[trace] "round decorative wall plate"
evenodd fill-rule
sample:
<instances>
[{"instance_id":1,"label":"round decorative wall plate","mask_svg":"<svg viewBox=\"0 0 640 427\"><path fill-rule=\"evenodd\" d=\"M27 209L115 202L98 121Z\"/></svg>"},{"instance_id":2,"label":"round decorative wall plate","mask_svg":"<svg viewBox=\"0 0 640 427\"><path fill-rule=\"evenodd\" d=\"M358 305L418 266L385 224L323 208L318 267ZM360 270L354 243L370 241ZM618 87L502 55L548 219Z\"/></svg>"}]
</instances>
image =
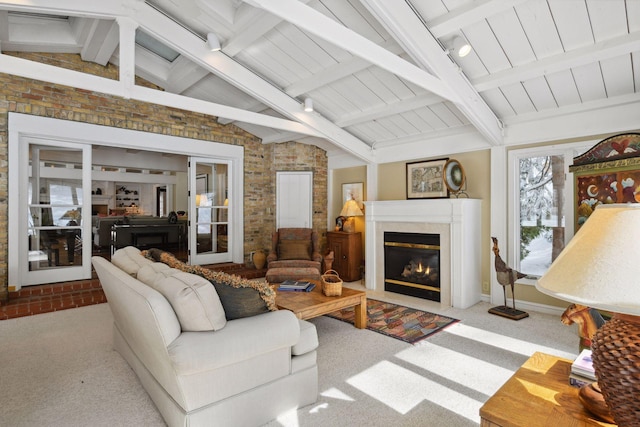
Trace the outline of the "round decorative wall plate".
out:
<instances>
[{"instance_id":1,"label":"round decorative wall plate","mask_svg":"<svg viewBox=\"0 0 640 427\"><path fill-rule=\"evenodd\" d=\"M444 180L445 184L449 191L453 193L457 193L461 191L466 179L465 173L463 168L459 161L453 159L449 159L444 166Z\"/></svg>"}]
</instances>

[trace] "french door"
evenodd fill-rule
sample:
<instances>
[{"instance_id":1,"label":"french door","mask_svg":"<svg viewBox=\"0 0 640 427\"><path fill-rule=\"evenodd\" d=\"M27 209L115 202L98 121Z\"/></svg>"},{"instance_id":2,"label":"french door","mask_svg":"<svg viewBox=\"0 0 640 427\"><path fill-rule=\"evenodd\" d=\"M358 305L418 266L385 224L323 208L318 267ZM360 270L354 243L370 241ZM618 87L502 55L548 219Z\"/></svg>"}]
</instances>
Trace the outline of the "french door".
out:
<instances>
[{"instance_id":1,"label":"french door","mask_svg":"<svg viewBox=\"0 0 640 427\"><path fill-rule=\"evenodd\" d=\"M32 138L25 138L20 148L21 178L16 185L20 185L19 200L19 238L18 258L20 274L23 285L30 285L81 279L91 276L91 145Z\"/></svg>"},{"instance_id":2,"label":"french door","mask_svg":"<svg viewBox=\"0 0 640 427\"><path fill-rule=\"evenodd\" d=\"M234 239L230 238L233 234L234 223L230 220L234 211L233 196L230 192L229 180L232 175L232 163L226 160L211 158L203 158L191 157L189 163L189 212L195 215L189 215L189 262L196 265L226 262L232 262Z\"/></svg>"}]
</instances>

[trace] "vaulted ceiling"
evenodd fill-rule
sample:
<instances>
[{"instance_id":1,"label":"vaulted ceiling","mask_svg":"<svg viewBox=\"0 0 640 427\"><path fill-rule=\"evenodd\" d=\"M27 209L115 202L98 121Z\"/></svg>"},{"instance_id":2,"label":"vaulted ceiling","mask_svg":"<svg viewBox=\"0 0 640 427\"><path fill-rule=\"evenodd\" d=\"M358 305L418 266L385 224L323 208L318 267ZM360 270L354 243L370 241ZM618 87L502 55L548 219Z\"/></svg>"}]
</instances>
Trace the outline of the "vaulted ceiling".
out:
<instances>
[{"instance_id":1,"label":"vaulted ceiling","mask_svg":"<svg viewBox=\"0 0 640 427\"><path fill-rule=\"evenodd\" d=\"M60 0L0 1L0 47L2 51L57 52L78 53L86 61L120 66L120 81L108 81L0 54L0 71L216 115L221 124L233 123L262 139L263 144L296 140L326 149L333 166L398 161L489 148L609 134L640 128L640 0L146 0ZM134 73L165 89L163 93L133 85ZM456 38L469 42L472 52L460 58L453 47ZM206 41L209 33L215 34L223 49L211 52ZM314 112L302 109L306 98L312 99Z\"/></svg>"}]
</instances>

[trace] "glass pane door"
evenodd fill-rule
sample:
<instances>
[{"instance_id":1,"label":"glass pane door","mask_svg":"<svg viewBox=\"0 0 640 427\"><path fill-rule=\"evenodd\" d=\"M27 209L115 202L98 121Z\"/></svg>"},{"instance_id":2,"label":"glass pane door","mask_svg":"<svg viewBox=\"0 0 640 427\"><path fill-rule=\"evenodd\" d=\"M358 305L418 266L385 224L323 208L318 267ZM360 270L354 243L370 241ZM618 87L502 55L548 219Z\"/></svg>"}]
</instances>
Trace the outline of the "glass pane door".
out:
<instances>
[{"instance_id":1,"label":"glass pane door","mask_svg":"<svg viewBox=\"0 0 640 427\"><path fill-rule=\"evenodd\" d=\"M85 158L90 159L90 151L81 146L64 144L48 145L39 142L29 145L28 158L28 177L26 185L26 205L24 234L27 240L26 246L28 253L24 258L26 274L26 284L38 284L86 278L90 276L90 257L91 253L90 220L90 195L87 200L85 188L85 175L90 176L90 169L85 174L83 164Z\"/></svg>"},{"instance_id":2,"label":"glass pane door","mask_svg":"<svg viewBox=\"0 0 640 427\"><path fill-rule=\"evenodd\" d=\"M190 234L189 243L190 255L189 262L193 264L205 264L225 262L231 261L229 212L231 208L229 200L229 186L230 164L226 162L212 159L198 159L192 158L190 164Z\"/></svg>"}]
</instances>

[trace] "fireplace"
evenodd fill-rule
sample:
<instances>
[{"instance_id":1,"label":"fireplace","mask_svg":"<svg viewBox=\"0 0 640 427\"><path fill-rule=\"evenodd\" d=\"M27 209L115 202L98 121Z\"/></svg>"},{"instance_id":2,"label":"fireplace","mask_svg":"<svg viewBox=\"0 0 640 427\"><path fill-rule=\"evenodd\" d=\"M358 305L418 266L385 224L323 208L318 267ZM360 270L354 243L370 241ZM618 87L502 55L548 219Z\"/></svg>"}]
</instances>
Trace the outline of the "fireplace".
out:
<instances>
[{"instance_id":1,"label":"fireplace","mask_svg":"<svg viewBox=\"0 0 640 427\"><path fill-rule=\"evenodd\" d=\"M481 241L481 201L476 199L446 199L372 201L366 202L365 231L366 239L365 243L366 287L374 291L385 291L385 256L384 234L388 232L426 234L439 236L439 277L440 297L439 302L442 307L468 308L481 300L481 259L483 251L488 254L491 247L489 241L486 251Z\"/></svg>"},{"instance_id":2,"label":"fireplace","mask_svg":"<svg viewBox=\"0 0 640 427\"><path fill-rule=\"evenodd\" d=\"M392 232L384 232L384 263L385 291L394 292L440 302L440 234Z\"/></svg>"}]
</instances>

